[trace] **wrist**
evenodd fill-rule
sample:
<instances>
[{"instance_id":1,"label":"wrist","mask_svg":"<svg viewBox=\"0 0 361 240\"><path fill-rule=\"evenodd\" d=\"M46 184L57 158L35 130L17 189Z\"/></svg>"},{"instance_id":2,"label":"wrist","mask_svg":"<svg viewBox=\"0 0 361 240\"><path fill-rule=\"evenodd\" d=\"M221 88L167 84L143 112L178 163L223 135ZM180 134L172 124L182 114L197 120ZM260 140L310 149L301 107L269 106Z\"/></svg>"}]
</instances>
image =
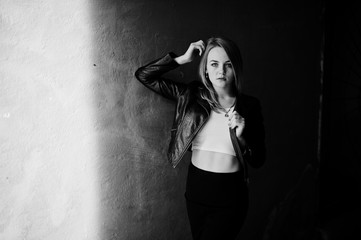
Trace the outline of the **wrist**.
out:
<instances>
[{"instance_id":1,"label":"wrist","mask_svg":"<svg viewBox=\"0 0 361 240\"><path fill-rule=\"evenodd\" d=\"M187 63L189 62L185 59L184 55L180 55L182 56L179 56L173 59L180 65L182 65Z\"/></svg>"}]
</instances>

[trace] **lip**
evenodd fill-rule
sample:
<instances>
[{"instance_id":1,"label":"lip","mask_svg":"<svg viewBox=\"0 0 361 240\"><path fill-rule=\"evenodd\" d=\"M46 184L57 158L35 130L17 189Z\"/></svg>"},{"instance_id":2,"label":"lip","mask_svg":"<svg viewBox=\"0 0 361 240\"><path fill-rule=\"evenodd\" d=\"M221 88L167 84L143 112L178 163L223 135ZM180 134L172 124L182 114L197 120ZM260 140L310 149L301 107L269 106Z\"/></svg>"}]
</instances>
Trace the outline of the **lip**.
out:
<instances>
[{"instance_id":1,"label":"lip","mask_svg":"<svg viewBox=\"0 0 361 240\"><path fill-rule=\"evenodd\" d=\"M224 77L221 77L217 78L217 80L226 80L226 78Z\"/></svg>"}]
</instances>

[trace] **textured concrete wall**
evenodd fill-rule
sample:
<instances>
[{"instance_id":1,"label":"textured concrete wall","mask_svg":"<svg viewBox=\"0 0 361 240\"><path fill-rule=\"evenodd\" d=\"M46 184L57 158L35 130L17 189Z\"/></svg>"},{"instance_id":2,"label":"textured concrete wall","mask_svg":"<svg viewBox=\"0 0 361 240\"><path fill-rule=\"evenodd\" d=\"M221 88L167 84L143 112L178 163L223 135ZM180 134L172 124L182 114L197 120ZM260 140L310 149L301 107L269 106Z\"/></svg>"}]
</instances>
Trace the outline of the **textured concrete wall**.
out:
<instances>
[{"instance_id":1,"label":"textured concrete wall","mask_svg":"<svg viewBox=\"0 0 361 240\"><path fill-rule=\"evenodd\" d=\"M212 35L223 34L235 40L244 54L246 83L245 91L261 99L267 132L268 161L261 170L252 171L251 200L249 215L241 237L249 239L261 239L266 228L269 214L298 182L307 165L316 161L319 80L318 65L319 44L318 5L312 1L296 1L291 4L287 1L230 1L226 4L215 1L117 1L113 0L35 1L26 2L0 0L1 6L0 106L1 110L0 181L2 192L0 199L0 239L189 239L190 235L183 198L189 154L176 170L166 162L166 151L174 105L146 89L133 78L134 71L143 64L170 51L182 53L191 41L207 38ZM178 80L189 81L194 78L197 63L177 69L170 75Z\"/></svg>"}]
</instances>

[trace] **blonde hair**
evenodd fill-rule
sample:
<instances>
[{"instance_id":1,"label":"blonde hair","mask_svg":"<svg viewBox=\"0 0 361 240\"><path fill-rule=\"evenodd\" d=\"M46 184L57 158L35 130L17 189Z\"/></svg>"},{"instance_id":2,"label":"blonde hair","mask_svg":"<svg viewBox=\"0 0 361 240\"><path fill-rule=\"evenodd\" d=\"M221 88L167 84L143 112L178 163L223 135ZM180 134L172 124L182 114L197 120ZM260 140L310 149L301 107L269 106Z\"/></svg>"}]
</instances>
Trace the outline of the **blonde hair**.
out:
<instances>
[{"instance_id":1,"label":"blonde hair","mask_svg":"<svg viewBox=\"0 0 361 240\"><path fill-rule=\"evenodd\" d=\"M241 87L243 67L242 57L239 49L236 44L232 41L226 38L220 37L212 37L207 40L207 45L203 55L200 61L199 68L199 75L206 89L206 90L200 92L202 98L207 101L213 110L223 109L221 105L219 104L217 94L210 80L206 76L206 71L207 61L208 55L211 49L215 47L220 47L224 49L231 62L234 75L234 82L235 86L236 96L241 92Z\"/></svg>"}]
</instances>

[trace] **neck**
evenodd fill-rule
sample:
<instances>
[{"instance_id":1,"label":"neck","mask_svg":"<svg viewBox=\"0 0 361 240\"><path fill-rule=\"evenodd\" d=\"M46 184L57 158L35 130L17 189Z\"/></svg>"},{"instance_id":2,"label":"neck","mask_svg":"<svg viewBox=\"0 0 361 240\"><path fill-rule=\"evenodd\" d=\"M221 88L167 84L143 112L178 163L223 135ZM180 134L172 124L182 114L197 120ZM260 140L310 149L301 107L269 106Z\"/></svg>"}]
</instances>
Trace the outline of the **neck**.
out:
<instances>
[{"instance_id":1,"label":"neck","mask_svg":"<svg viewBox=\"0 0 361 240\"><path fill-rule=\"evenodd\" d=\"M227 95L222 95L224 96L220 95L222 96L218 96L218 101L223 108L228 108L234 105L236 100L236 97L235 96Z\"/></svg>"},{"instance_id":2,"label":"neck","mask_svg":"<svg viewBox=\"0 0 361 240\"><path fill-rule=\"evenodd\" d=\"M236 92L233 87L227 87L223 88L214 88L217 94L218 98L222 98L227 99L225 98L235 97L236 93L234 92Z\"/></svg>"},{"instance_id":3,"label":"neck","mask_svg":"<svg viewBox=\"0 0 361 240\"><path fill-rule=\"evenodd\" d=\"M217 99L220 105L224 108L228 108L232 106L235 102L236 98L236 91L232 88L215 88L215 90L217 94Z\"/></svg>"}]
</instances>

